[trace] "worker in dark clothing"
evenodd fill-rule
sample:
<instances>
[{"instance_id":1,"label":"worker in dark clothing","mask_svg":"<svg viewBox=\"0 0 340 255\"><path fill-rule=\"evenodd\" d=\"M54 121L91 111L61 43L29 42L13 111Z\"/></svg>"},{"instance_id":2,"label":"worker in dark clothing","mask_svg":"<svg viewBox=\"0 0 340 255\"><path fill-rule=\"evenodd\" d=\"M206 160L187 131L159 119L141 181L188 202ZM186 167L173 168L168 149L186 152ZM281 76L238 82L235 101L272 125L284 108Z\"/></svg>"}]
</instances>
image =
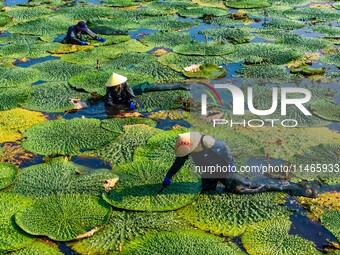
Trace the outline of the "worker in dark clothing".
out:
<instances>
[{"instance_id":1,"label":"worker in dark clothing","mask_svg":"<svg viewBox=\"0 0 340 255\"><path fill-rule=\"evenodd\" d=\"M137 104L133 90L129 87L128 86L126 82L127 81L127 77L125 77L116 73L112 73L112 74L106 84L106 88L105 103L108 106L113 106L116 104L121 104L128 105L131 110L135 109Z\"/></svg>"},{"instance_id":2,"label":"worker in dark clothing","mask_svg":"<svg viewBox=\"0 0 340 255\"><path fill-rule=\"evenodd\" d=\"M62 42L64 43L71 44L83 45L87 45L88 44L84 41L83 40L81 36L82 33L85 33L91 36L92 38L101 42L105 42L107 40L104 38L102 38L97 35L89 29L84 21L80 21L75 25L69 27L68 30L66 37L64 38Z\"/></svg>"},{"instance_id":3,"label":"worker in dark clothing","mask_svg":"<svg viewBox=\"0 0 340 255\"><path fill-rule=\"evenodd\" d=\"M216 140L210 136L203 135L198 132L191 132L178 135L175 149L176 159L164 178L162 190L171 183L171 179L180 169L189 157L189 153L195 164L196 172L200 174L202 182L202 191L215 189L219 181L225 186L225 191L239 194L250 193L254 193L266 191L281 191L286 192L291 195L296 195L310 197L317 197L319 186L317 182L307 182L295 183L269 178L263 179L263 178L251 180L244 177L240 174L236 172L236 168L234 165L234 160L231 152L227 145L221 140Z\"/></svg>"}]
</instances>

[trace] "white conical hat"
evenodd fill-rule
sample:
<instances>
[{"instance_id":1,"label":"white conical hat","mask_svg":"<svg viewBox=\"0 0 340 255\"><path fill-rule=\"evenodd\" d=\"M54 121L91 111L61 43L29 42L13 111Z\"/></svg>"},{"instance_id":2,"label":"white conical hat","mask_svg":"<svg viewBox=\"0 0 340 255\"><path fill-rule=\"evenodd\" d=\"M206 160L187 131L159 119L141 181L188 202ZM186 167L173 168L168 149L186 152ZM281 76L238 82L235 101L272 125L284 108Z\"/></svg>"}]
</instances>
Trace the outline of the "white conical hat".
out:
<instances>
[{"instance_id":1,"label":"white conical hat","mask_svg":"<svg viewBox=\"0 0 340 255\"><path fill-rule=\"evenodd\" d=\"M121 75L113 72L110 77L106 84L104 84L108 87L116 86L123 83L127 81L127 77Z\"/></svg>"},{"instance_id":2,"label":"white conical hat","mask_svg":"<svg viewBox=\"0 0 340 255\"><path fill-rule=\"evenodd\" d=\"M194 151L200 142L202 136L201 133L197 132L186 132L188 133L179 134L177 138L175 149L175 152L176 156L181 157L185 156ZM214 145L215 141L214 137L208 136L204 136L203 139L203 143L205 147L210 148Z\"/></svg>"}]
</instances>

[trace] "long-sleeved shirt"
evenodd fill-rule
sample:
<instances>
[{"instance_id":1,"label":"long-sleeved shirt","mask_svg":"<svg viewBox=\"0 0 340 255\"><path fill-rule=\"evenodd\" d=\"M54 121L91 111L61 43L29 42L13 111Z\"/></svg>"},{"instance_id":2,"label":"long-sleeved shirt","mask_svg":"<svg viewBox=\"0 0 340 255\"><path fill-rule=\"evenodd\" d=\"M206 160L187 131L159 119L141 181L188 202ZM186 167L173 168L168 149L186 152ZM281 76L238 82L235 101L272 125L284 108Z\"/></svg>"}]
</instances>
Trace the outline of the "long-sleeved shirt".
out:
<instances>
[{"instance_id":1,"label":"long-sleeved shirt","mask_svg":"<svg viewBox=\"0 0 340 255\"><path fill-rule=\"evenodd\" d=\"M63 40L64 43L81 45L82 39L81 34L84 33L90 35L93 39L97 40L99 39L98 35L93 32L89 29L87 27L86 31L78 31L77 29L77 25L69 26L67 34Z\"/></svg>"},{"instance_id":2,"label":"long-sleeved shirt","mask_svg":"<svg viewBox=\"0 0 340 255\"><path fill-rule=\"evenodd\" d=\"M106 95L105 98L107 103L118 104L125 104L129 105L131 103L136 103L135 95L134 94L133 90L129 87L128 87L126 83L124 83L121 89L116 89L116 87L107 87Z\"/></svg>"}]
</instances>

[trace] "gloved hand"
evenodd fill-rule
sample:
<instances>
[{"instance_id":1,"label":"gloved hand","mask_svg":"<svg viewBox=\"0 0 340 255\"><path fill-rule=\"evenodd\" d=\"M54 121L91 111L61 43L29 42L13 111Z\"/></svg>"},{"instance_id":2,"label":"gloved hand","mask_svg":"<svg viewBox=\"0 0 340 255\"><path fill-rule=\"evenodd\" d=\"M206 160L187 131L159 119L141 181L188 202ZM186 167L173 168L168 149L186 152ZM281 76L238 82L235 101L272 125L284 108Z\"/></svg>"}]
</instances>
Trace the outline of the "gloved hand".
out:
<instances>
[{"instance_id":1,"label":"gloved hand","mask_svg":"<svg viewBox=\"0 0 340 255\"><path fill-rule=\"evenodd\" d=\"M81 41L81 45L88 45L85 41Z\"/></svg>"},{"instance_id":2,"label":"gloved hand","mask_svg":"<svg viewBox=\"0 0 340 255\"><path fill-rule=\"evenodd\" d=\"M129 106L130 111L131 110L134 110L136 107L136 103L132 102L131 102Z\"/></svg>"},{"instance_id":3,"label":"gloved hand","mask_svg":"<svg viewBox=\"0 0 340 255\"><path fill-rule=\"evenodd\" d=\"M101 42L105 42L106 40L106 38L98 38L98 41Z\"/></svg>"},{"instance_id":4,"label":"gloved hand","mask_svg":"<svg viewBox=\"0 0 340 255\"><path fill-rule=\"evenodd\" d=\"M169 184L170 186L171 180L170 178L166 176L164 179L163 183L162 184L163 187L167 187Z\"/></svg>"}]
</instances>

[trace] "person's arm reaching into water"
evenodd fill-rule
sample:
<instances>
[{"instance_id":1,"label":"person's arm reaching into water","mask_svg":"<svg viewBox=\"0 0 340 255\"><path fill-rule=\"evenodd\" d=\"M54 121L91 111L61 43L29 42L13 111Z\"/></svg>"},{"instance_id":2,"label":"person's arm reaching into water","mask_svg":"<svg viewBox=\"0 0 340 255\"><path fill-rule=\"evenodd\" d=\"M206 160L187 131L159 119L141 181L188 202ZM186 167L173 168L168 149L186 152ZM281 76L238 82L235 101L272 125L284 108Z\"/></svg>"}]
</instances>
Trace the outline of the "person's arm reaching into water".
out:
<instances>
[{"instance_id":1,"label":"person's arm reaching into water","mask_svg":"<svg viewBox=\"0 0 340 255\"><path fill-rule=\"evenodd\" d=\"M171 179L182 167L185 163L186 161L189 157L189 155L187 155L183 157L176 157L176 159L175 161L170 168L167 173L162 184L164 188L165 187L171 184Z\"/></svg>"},{"instance_id":2,"label":"person's arm reaching into water","mask_svg":"<svg viewBox=\"0 0 340 255\"><path fill-rule=\"evenodd\" d=\"M83 31L86 33L92 37L92 38L101 42L105 42L106 40L107 39L103 38L100 37L88 28L87 27L86 31Z\"/></svg>"}]
</instances>

